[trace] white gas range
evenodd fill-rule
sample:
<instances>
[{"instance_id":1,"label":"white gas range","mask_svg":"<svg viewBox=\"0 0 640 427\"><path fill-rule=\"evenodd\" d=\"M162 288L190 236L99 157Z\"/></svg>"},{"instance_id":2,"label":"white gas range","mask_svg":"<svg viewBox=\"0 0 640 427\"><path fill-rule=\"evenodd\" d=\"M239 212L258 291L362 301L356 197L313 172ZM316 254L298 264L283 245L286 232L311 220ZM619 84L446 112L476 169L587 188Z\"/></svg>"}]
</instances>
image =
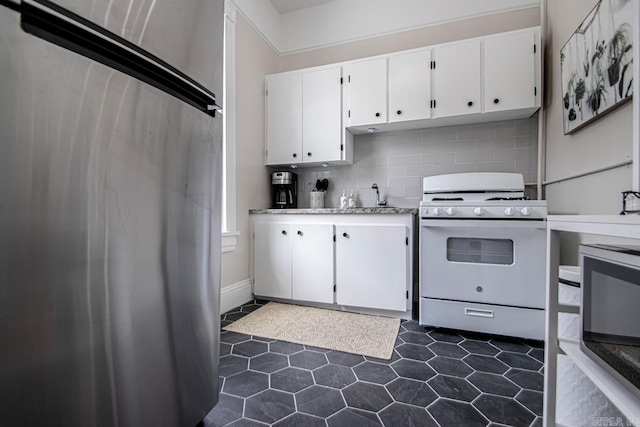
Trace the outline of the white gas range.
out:
<instances>
[{"instance_id":1,"label":"white gas range","mask_svg":"<svg viewBox=\"0 0 640 427\"><path fill-rule=\"evenodd\" d=\"M423 199L420 205L420 324L529 338L542 339L544 335L546 243L546 202L525 199L523 178L521 174L502 173L468 173L426 177L423 181Z\"/></svg>"},{"instance_id":2,"label":"white gas range","mask_svg":"<svg viewBox=\"0 0 640 427\"><path fill-rule=\"evenodd\" d=\"M538 200L528 200L524 194L524 182L521 174L509 173L462 173L427 177L423 178L423 199L420 204L420 217L424 219L433 218L459 219L463 218L484 219L520 219L525 220L546 219L547 213L546 201Z\"/></svg>"}]
</instances>

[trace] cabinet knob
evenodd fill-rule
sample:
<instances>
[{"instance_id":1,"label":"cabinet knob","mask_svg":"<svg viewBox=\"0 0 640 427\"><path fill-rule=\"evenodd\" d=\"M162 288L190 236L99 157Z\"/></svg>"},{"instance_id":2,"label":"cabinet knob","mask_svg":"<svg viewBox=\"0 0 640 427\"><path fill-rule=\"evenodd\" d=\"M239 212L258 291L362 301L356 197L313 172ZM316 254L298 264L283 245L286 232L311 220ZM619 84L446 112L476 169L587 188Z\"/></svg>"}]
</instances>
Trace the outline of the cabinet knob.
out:
<instances>
[{"instance_id":1,"label":"cabinet knob","mask_svg":"<svg viewBox=\"0 0 640 427\"><path fill-rule=\"evenodd\" d=\"M376 113L375 114L376 117L380 117L380 113L378 112Z\"/></svg>"},{"instance_id":2,"label":"cabinet knob","mask_svg":"<svg viewBox=\"0 0 640 427\"><path fill-rule=\"evenodd\" d=\"M473 106L473 102L471 101L470 101L466 104L470 107Z\"/></svg>"},{"instance_id":3,"label":"cabinet knob","mask_svg":"<svg viewBox=\"0 0 640 427\"><path fill-rule=\"evenodd\" d=\"M494 104L498 104L500 102L498 98L496 98L493 100Z\"/></svg>"},{"instance_id":4,"label":"cabinet knob","mask_svg":"<svg viewBox=\"0 0 640 427\"><path fill-rule=\"evenodd\" d=\"M309 152L306 154L310 157L313 155L311 154L313 153Z\"/></svg>"},{"instance_id":5,"label":"cabinet knob","mask_svg":"<svg viewBox=\"0 0 640 427\"><path fill-rule=\"evenodd\" d=\"M347 232L343 233L343 237L348 238L349 237L347 233L345 233Z\"/></svg>"},{"instance_id":6,"label":"cabinet knob","mask_svg":"<svg viewBox=\"0 0 640 427\"><path fill-rule=\"evenodd\" d=\"M483 292L483 287L481 286L477 286L476 289L476 291L480 293L481 292Z\"/></svg>"},{"instance_id":7,"label":"cabinet knob","mask_svg":"<svg viewBox=\"0 0 640 427\"><path fill-rule=\"evenodd\" d=\"M282 230L282 234L285 235L287 235L287 232L284 230Z\"/></svg>"},{"instance_id":8,"label":"cabinet knob","mask_svg":"<svg viewBox=\"0 0 640 427\"><path fill-rule=\"evenodd\" d=\"M297 154L295 153L293 153L293 157L296 158L297 156Z\"/></svg>"},{"instance_id":9,"label":"cabinet knob","mask_svg":"<svg viewBox=\"0 0 640 427\"><path fill-rule=\"evenodd\" d=\"M402 111L401 110L397 110L397 115L401 115L402 113Z\"/></svg>"},{"instance_id":10,"label":"cabinet knob","mask_svg":"<svg viewBox=\"0 0 640 427\"><path fill-rule=\"evenodd\" d=\"M300 237L301 236L303 235L302 231L298 230L300 231L297 231L297 233Z\"/></svg>"}]
</instances>

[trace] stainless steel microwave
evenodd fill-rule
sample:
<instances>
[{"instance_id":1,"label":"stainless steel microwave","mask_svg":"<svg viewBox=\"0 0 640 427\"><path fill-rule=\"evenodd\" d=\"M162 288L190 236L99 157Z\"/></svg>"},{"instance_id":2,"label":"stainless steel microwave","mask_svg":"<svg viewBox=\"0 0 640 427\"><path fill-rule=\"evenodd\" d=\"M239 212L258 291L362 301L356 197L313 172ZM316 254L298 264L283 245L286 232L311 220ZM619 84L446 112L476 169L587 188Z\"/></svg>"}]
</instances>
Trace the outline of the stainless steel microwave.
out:
<instances>
[{"instance_id":1,"label":"stainless steel microwave","mask_svg":"<svg viewBox=\"0 0 640 427\"><path fill-rule=\"evenodd\" d=\"M640 246L581 245L580 251L582 270L581 349L640 399Z\"/></svg>"}]
</instances>

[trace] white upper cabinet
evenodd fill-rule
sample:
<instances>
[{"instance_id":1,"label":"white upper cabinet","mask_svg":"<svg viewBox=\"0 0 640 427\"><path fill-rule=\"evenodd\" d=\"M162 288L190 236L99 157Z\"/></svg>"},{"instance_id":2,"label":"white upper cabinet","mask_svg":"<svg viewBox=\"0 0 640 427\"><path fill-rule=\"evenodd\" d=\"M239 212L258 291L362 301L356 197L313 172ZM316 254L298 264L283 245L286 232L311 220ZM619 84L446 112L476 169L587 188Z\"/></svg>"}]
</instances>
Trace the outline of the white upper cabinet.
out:
<instances>
[{"instance_id":1,"label":"white upper cabinet","mask_svg":"<svg viewBox=\"0 0 640 427\"><path fill-rule=\"evenodd\" d=\"M387 122L387 58L378 58L372 60L360 61L351 63L348 69L347 83L349 92L349 122L348 126L355 126L384 123Z\"/></svg>"},{"instance_id":2,"label":"white upper cabinet","mask_svg":"<svg viewBox=\"0 0 640 427\"><path fill-rule=\"evenodd\" d=\"M434 49L432 59L434 63L432 72L433 92L433 117L447 117L478 113L481 113L481 42L477 40L440 46Z\"/></svg>"},{"instance_id":3,"label":"white upper cabinet","mask_svg":"<svg viewBox=\"0 0 640 427\"><path fill-rule=\"evenodd\" d=\"M340 107L342 102L341 73L341 67L337 67L318 71L304 73L302 77L303 86L302 109L302 134L303 162L327 162L341 160L342 111Z\"/></svg>"},{"instance_id":4,"label":"white upper cabinet","mask_svg":"<svg viewBox=\"0 0 640 427\"><path fill-rule=\"evenodd\" d=\"M414 129L529 117L540 107L540 38L539 27L535 27L353 61L268 76L267 127L267 165L298 164L316 165L327 163L351 164L353 160L352 134L365 133L372 127L380 131Z\"/></svg>"},{"instance_id":5,"label":"white upper cabinet","mask_svg":"<svg viewBox=\"0 0 640 427\"><path fill-rule=\"evenodd\" d=\"M350 135L344 128L342 118L342 66L270 75L266 77L266 165L273 165L335 162L350 163L352 151Z\"/></svg>"},{"instance_id":6,"label":"white upper cabinet","mask_svg":"<svg viewBox=\"0 0 640 427\"><path fill-rule=\"evenodd\" d=\"M530 31L485 38L484 44L484 83L485 91L484 108L485 112L503 111L537 107L539 103L538 93L540 89L536 85L537 45L537 34L534 30Z\"/></svg>"},{"instance_id":7,"label":"white upper cabinet","mask_svg":"<svg viewBox=\"0 0 640 427\"><path fill-rule=\"evenodd\" d=\"M301 162L303 150L302 146L303 136L302 127L303 123L302 118L303 87L301 74L277 74L268 76L266 80L267 95L266 99L267 119L267 143L266 164L281 164Z\"/></svg>"},{"instance_id":8,"label":"white upper cabinet","mask_svg":"<svg viewBox=\"0 0 640 427\"><path fill-rule=\"evenodd\" d=\"M430 117L430 97L431 88L430 75L431 53L429 49L413 52L393 55L389 57L388 95L389 109L389 122L399 122L413 120L426 119Z\"/></svg>"}]
</instances>

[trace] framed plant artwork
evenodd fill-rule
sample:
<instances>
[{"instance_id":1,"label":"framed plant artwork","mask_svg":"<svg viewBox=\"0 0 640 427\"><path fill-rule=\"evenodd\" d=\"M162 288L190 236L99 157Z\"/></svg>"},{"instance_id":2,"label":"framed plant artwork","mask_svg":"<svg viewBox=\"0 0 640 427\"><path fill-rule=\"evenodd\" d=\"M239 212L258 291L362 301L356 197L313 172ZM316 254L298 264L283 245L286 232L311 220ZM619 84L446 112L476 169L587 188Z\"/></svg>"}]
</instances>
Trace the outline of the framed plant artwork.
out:
<instances>
[{"instance_id":1,"label":"framed plant artwork","mask_svg":"<svg viewBox=\"0 0 640 427\"><path fill-rule=\"evenodd\" d=\"M571 37L561 49L561 73L564 134L571 134L631 99L633 86L633 19L634 13L632 0L601 0L594 8Z\"/></svg>"}]
</instances>

